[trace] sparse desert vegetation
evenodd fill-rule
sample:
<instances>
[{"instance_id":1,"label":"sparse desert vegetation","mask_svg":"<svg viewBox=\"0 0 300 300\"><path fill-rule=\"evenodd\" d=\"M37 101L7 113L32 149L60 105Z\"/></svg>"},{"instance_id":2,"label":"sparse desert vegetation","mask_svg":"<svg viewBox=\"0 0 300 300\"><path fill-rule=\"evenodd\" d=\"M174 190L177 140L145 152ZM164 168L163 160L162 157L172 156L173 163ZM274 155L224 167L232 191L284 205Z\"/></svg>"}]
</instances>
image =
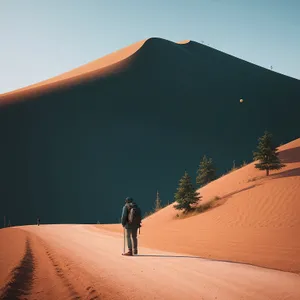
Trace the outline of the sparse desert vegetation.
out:
<instances>
[{"instance_id":1,"label":"sparse desert vegetation","mask_svg":"<svg viewBox=\"0 0 300 300\"><path fill-rule=\"evenodd\" d=\"M253 153L254 159L258 161L255 165L256 168L260 170L265 170L266 172L266 176L269 176L269 172L272 170L278 170L282 169L285 165L281 163L281 162L278 156L278 148L273 145L272 134L267 131L265 131L264 135L259 138L258 142L257 151Z\"/></svg>"},{"instance_id":2,"label":"sparse desert vegetation","mask_svg":"<svg viewBox=\"0 0 300 300\"><path fill-rule=\"evenodd\" d=\"M202 200L206 200L200 196L200 190L196 191L191 182L191 178L185 170L184 176L180 179L178 188L175 194L174 201L178 203L173 206L176 210L183 210L182 215L176 213L176 218L191 216L204 212L220 205L217 201L221 199L218 195L212 199L208 200L203 203L198 203ZM258 169L266 171L266 176L269 176L270 170L281 170L285 165L283 164L278 156L278 149L273 145L272 138L272 134L267 131L265 131L264 135L259 138L258 141L257 151L253 153L254 160L258 162L253 166ZM209 183L217 179L216 173L216 169L211 158L204 155L197 170L196 184L200 185L200 189ZM231 169L220 177L227 175L247 165L246 160L238 167L233 160L233 164ZM247 180L247 182L254 182L265 177L262 176L255 176Z\"/></svg>"},{"instance_id":3,"label":"sparse desert vegetation","mask_svg":"<svg viewBox=\"0 0 300 300\"><path fill-rule=\"evenodd\" d=\"M211 199L205 202L206 203L201 203L196 206L191 207L191 208L188 212L181 214L176 213L176 218L180 218L179 219L191 217L207 211L213 208L220 206L222 203L223 202L219 201L223 199L218 196L216 196Z\"/></svg>"}]
</instances>

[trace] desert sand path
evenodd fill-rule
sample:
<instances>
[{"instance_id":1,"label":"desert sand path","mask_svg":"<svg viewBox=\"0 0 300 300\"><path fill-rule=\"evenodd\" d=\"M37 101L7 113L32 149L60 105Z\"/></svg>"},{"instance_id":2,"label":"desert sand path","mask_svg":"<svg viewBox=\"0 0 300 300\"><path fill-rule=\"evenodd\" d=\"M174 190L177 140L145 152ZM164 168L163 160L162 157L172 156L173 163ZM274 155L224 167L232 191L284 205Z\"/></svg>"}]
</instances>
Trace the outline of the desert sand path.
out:
<instances>
[{"instance_id":1,"label":"desert sand path","mask_svg":"<svg viewBox=\"0 0 300 300\"><path fill-rule=\"evenodd\" d=\"M33 262L26 275L31 282L31 289L26 294L26 299L175 299L203 299L234 300L238 299L273 300L300 300L300 276L296 274L261 268L249 265L235 263L215 261L143 248L140 249L140 255L135 257L123 257L121 254L123 246L123 241L119 234L97 229L88 225L44 225L19 227L28 233L25 256Z\"/></svg>"}]
</instances>

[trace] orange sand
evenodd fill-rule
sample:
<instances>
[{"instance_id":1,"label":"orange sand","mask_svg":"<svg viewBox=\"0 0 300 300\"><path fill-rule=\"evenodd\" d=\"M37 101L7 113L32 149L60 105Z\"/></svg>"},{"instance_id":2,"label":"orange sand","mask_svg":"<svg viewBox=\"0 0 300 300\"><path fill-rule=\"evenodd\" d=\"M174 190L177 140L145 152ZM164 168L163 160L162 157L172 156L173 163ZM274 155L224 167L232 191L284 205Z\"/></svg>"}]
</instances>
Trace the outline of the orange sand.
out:
<instances>
[{"instance_id":1,"label":"orange sand","mask_svg":"<svg viewBox=\"0 0 300 300\"><path fill-rule=\"evenodd\" d=\"M9 280L9 275L22 259L25 249L25 243L27 235L24 231L18 229L10 228L0 229L0 287L4 286Z\"/></svg>"},{"instance_id":2,"label":"orange sand","mask_svg":"<svg viewBox=\"0 0 300 300\"><path fill-rule=\"evenodd\" d=\"M25 226L21 228L28 233L34 263L32 273L28 272L28 267L24 269L19 282L23 282L23 289L12 280L12 285L16 290L10 290L9 296L17 295L22 299L102 299L129 299L133 300L146 299L170 299L174 300L189 299L197 300L201 299L236 300L241 299L252 300L280 300L285 299L296 300L300 299L300 278L297 274L272 270L241 264L208 260L183 254L178 254L140 247L140 255L133 257L126 257L122 256L123 241L119 234L98 229L91 225L43 225L39 226Z\"/></svg>"},{"instance_id":3,"label":"orange sand","mask_svg":"<svg viewBox=\"0 0 300 300\"><path fill-rule=\"evenodd\" d=\"M140 242L142 246L205 257L253 264L259 266L300 273L300 241L299 237L300 226L300 138L279 148L281 158L286 165L284 169L272 172L269 178L265 178L265 172L255 169L252 163L221 178L199 190L205 202L217 196L222 198L219 202L223 204L204 213L185 219L174 219L177 213L171 205L145 219L141 229ZM98 227L117 232L123 232L119 224L112 225L94 225Z\"/></svg>"},{"instance_id":4,"label":"orange sand","mask_svg":"<svg viewBox=\"0 0 300 300\"><path fill-rule=\"evenodd\" d=\"M41 299L45 300L62 299L119 299L114 297L119 294L116 288L103 280L99 283L93 278L76 262L69 260L69 253L63 253L59 247L55 250L56 244L49 246L48 242L44 238L42 226L39 227L35 226L35 234L18 229L4 229L0 230L1 245L0 252L0 299Z\"/></svg>"}]
</instances>

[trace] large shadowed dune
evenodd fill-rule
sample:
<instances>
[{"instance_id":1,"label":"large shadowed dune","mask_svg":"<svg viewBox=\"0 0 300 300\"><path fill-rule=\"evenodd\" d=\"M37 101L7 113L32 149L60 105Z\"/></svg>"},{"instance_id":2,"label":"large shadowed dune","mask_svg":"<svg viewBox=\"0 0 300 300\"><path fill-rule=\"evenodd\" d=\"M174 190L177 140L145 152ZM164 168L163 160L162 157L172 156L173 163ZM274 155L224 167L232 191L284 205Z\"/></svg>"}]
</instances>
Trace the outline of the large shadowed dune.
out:
<instances>
[{"instance_id":1,"label":"large shadowed dune","mask_svg":"<svg viewBox=\"0 0 300 300\"><path fill-rule=\"evenodd\" d=\"M145 211L152 207L156 190L159 189L163 202L172 201L176 186L185 169L194 175L201 156L205 154L213 157L220 173L231 167L233 159L237 164L245 160L250 160L259 135L266 129L274 133L275 143L280 144L296 138L299 134L300 84L298 80L267 70L192 41L180 44L157 38L152 38L120 51L107 59L96 61L43 83L0 96L0 131L1 145L0 149L1 209L11 220L13 224L27 224L33 222L38 214L44 222L76 223L99 222L104 223L116 222L119 218L120 208L126 195L134 197ZM244 104L239 103L240 98L244 98Z\"/></svg>"},{"instance_id":2,"label":"large shadowed dune","mask_svg":"<svg viewBox=\"0 0 300 300\"><path fill-rule=\"evenodd\" d=\"M116 51L103 57L90 62L86 64L54 77L44 81L24 87L14 91L6 93L2 95L3 99L2 102L13 101L17 99L22 99L35 94L39 91L44 92L50 90L54 88L60 88L66 84L70 86L71 84L75 84L84 80L90 79L101 76L102 74L106 75L117 70L123 69L126 65L127 59L133 55L145 42L147 40L143 40L138 42L124 48Z\"/></svg>"}]
</instances>

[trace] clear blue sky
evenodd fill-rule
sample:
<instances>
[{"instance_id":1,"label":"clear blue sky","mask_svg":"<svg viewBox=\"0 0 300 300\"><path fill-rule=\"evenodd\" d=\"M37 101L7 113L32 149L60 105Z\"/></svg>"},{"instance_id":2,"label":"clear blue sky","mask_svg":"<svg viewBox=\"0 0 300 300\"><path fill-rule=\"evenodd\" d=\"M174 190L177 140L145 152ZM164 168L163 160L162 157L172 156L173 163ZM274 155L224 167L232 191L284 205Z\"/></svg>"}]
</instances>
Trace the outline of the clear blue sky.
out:
<instances>
[{"instance_id":1,"label":"clear blue sky","mask_svg":"<svg viewBox=\"0 0 300 300\"><path fill-rule=\"evenodd\" d=\"M217 49L267 68L272 65L275 71L300 79L300 0L141 0L0 0L0 94L44 80L84 64L140 40L151 37L161 37L175 42L187 39L203 42Z\"/></svg>"}]
</instances>

